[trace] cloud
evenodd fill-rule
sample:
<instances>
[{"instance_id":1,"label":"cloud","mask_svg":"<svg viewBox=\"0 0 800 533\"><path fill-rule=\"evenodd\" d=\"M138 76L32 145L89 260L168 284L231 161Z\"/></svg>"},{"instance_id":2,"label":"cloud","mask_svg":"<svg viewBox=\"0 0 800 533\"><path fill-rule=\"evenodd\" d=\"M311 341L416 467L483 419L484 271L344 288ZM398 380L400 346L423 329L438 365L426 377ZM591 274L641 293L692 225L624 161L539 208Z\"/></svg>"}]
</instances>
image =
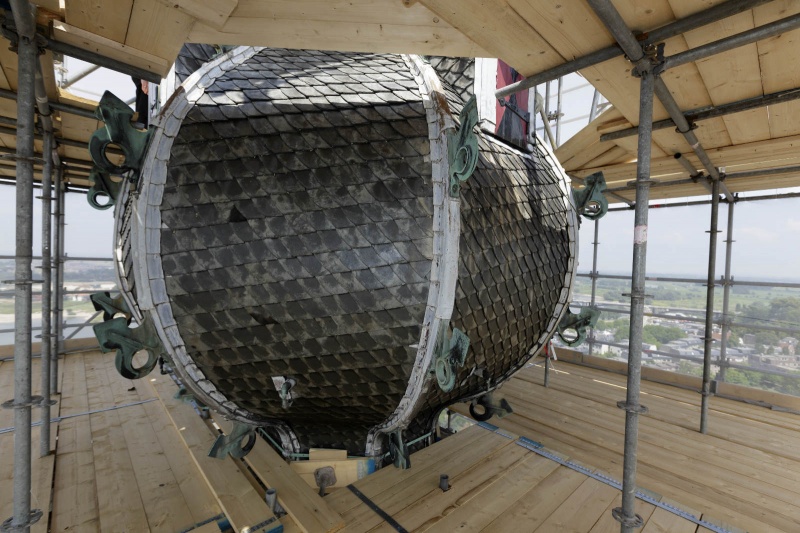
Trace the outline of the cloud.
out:
<instances>
[{"instance_id":1,"label":"cloud","mask_svg":"<svg viewBox=\"0 0 800 533\"><path fill-rule=\"evenodd\" d=\"M778 237L777 232L758 227L745 227L738 230L739 236L748 237L753 239L761 243L769 243L778 241Z\"/></svg>"}]
</instances>

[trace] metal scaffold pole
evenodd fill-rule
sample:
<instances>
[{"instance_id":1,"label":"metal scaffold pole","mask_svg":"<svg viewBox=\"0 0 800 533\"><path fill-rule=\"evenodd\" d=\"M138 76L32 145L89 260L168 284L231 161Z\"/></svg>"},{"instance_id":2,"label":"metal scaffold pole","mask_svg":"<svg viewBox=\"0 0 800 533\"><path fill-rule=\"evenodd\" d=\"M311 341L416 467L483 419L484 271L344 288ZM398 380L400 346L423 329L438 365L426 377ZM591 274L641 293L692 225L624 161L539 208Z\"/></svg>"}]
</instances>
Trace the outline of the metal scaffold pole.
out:
<instances>
[{"instance_id":1,"label":"metal scaffold pole","mask_svg":"<svg viewBox=\"0 0 800 533\"><path fill-rule=\"evenodd\" d=\"M16 233L15 256L15 305L14 398L2 406L14 410L15 429L14 438L13 516L3 523L3 529L26 532L30 530L30 525L41 517L41 511L31 511L31 410L35 400L32 396L31 354L33 211L33 186L35 98L36 72L38 60L38 51L35 39L33 8L26 0L13 0L12 7L18 34L18 85L16 147Z\"/></svg>"},{"instance_id":2,"label":"metal scaffold pole","mask_svg":"<svg viewBox=\"0 0 800 533\"><path fill-rule=\"evenodd\" d=\"M64 240L65 232L64 213L65 187L63 181L63 167L59 166L56 170L54 223L56 223L54 237L54 263L55 269L53 299L53 334L51 346L51 359L50 386L51 394L58 394L58 359L63 347L62 341L63 333L63 290L64 268Z\"/></svg>"},{"instance_id":3,"label":"metal scaffold pole","mask_svg":"<svg viewBox=\"0 0 800 533\"><path fill-rule=\"evenodd\" d=\"M630 533L636 528L641 526L642 519L635 512L636 475L638 443L638 415L647 411L639 402L640 393L642 346L645 293L649 189L650 185L651 133L654 87L654 76L650 69L640 72L640 111L635 213L633 258L632 271L630 329L629 336L627 390L626 400L617 404L626 411L623 472L622 507L614 509L615 516L621 523L621 533Z\"/></svg>"},{"instance_id":4,"label":"metal scaffold pole","mask_svg":"<svg viewBox=\"0 0 800 533\"><path fill-rule=\"evenodd\" d=\"M591 297L590 304L593 308L596 304L596 291L598 271L597 267L598 259L599 231L599 219L594 219L594 226L593 255L592 271L591 274ZM588 355L593 355L593 350L595 342L595 328L592 326L589 340Z\"/></svg>"},{"instance_id":5,"label":"metal scaffold pole","mask_svg":"<svg viewBox=\"0 0 800 533\"><path fill-rule=\"evenodd\" d=\"M41 409L40 456L47 456L50 452L50 441L51 433L50 429L51 409L50 383L51 327L51 288L52 284L51 255L51 237L52 221L51 206L54 140L52 132L45 134L43 151L44 161L42 185L42 256L41 263L43 284L41 300L42 310L41 349L41 384L42 398Z\"/></svg>"},{"instance_id":6,"label":"metal scaffold pole","mask_svg":"<svg viewBox=\"0 0 800 533\"><path fill-rule=\"evenodd\" d=\"M707 433L708 403L711 392L710 388L711 376L711 365L713 338L714 295L716 274L715 270L716 264L717 235L718 229L719 193L720 187L719 180L714 179L712 183L712 197L709 248L707 292L704 346L704 359L703 368L700 430L703 434Z\"/></svg>"},{"instance_id":7,"label":"metal scaffold pole","mask_svg":"<svg viewBox=\"0 0 800 533\"><path fill-rule=\"evenodd\" d=\"M614 509L612 514L621 524L621 533L630 533L643 525L643 520L635 511L638 440L638 416L648 411L640 402L642 346L645 294L649 191L652 181L650 177L654 93L658 78L654 73L654 58L648 57L610 0L588 0L591 7L613 35L626 54L636 67L634 71L640 78L639 124L634 236L631 293L631 301L626 400L617 404L626 411L623 468L622 506Z\"/></svg>"},{"instance_id":8,"label":"metal scaffold pole","mask_svg":"<svg viewBox=\"0 0 800 533\"><path fill-rule=\"evenodd\" d=\"M728 203L727 224L725 269L724 279L722 319L720 349L720 355L719 359L720 369L717 378L720 381L725 382L727 371L727 339L730 329L729 300L732 282L731 275L731 267L733 236L734 210L735 203Z\"/></svg>"}]
</instances>

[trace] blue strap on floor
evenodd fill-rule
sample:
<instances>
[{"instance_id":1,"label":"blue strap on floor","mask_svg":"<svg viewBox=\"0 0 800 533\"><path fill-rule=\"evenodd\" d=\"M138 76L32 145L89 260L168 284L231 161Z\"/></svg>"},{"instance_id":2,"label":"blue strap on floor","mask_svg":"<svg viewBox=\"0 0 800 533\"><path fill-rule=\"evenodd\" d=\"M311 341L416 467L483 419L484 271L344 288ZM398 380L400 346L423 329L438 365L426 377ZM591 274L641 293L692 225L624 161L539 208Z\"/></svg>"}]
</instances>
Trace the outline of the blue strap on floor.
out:
<instances>
[{"instance_id":1,"label":"blue strap on floor","mask_svg":"<svg viewBox=\"0 0 800 533\"><path fill-rule=\"evenodd\" d=\"M365 495L361 491L351 484L346 487L371 509L399 533L408 533L406 529L404 528L387 513Z\"/></svg>"}]
</instances>

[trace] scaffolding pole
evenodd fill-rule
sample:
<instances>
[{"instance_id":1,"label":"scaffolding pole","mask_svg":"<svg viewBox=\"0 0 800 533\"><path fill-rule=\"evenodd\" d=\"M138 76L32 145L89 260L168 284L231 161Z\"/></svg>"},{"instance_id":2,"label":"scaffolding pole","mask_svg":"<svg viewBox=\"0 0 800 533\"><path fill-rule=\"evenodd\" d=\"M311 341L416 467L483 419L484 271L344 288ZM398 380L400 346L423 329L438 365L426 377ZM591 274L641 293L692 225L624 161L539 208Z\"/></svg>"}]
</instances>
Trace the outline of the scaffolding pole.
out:
<instances>
[{"instance_id":1,"label":"scaffolding pole","mask_svg":"<svg viewBox=\"0 0 800 533\"><path fill-rule=\"evenodd\" d=\"M33 180L35 91L38 51L35 39L35 30L33 8L26 0L12 0L12 9L18 31L18 83L16 155L16 232L15 255L15 303L14 398L2 407L14 409L15 432L14 443L13 515L3 523L3 529L25 532L30 531L30 525L41 517L41 511L31 511L31 409L35 400L32 396L31 353L31 316L32 312Z\"/></svg>"},{"instance_id":2,"label":"scaffolding pole","mask_svg":"<svg viewBox=\"0 0 800 533\"><path fill-rule=\"evenodd\" d=\"M717 378L720 381L724 382L726 378L727 362L726 352L727 348L727 339L730 329L729 302L730 292L732 283L731 274L732 248L733 241L734 203L728 203L727 222L725 271L723 282L723 298L722 319L719 362L720 369Z\"/></svg>"},{"instance_id":3,"label":"scaffolding pole","mask_svg":"<svg viewBox=\"0 0 800 533\"><path fill-rule=\"evenodd\" d=\"M703 434L707 433L708 400L711 393L710 385L711 379L711 365L713 338L714 297L716 274L716 259L718 224L719 198L719 180L713 180L712 187L711 220L709 234L709 247L707 293L705 320L704 355L703 369L700 430Z\"/></svg>"},{"instance_id":4,"label":"scaffolding pole","mask_svg":"<svg viewBox=\"0 0 800 533\"><path fill-rule=\"evenodd\" d=\"M591 298L590 303L593 308L596 304L596 290L598 275L597 265L598 261L599 229L599 219L594 219L594 226L593 255L591 278ZM589 356L593 356L593 349L595 342L595 328L592 326L590 333L588 351Z\"/></svg>"},{"instance_id":5,"label":"scaffolding pole","mask_svg":"<svg viewBox=\"0 0 800 533\"><path fill-rule=\"evenodd\" d=\"M656 86L660 80L654 72L654 62L646 56L642 48L610 0L588 0L589 4L620 45L625 53L635 66L635 72L640 78L639 125L632 277L630 297L631 301L626 400L618 403L618 407L626 410L623 468L622 506L613 509L612 515L620 524L621 533L630 533L643 525L643 520L635 511L638 440L638 416L648 411L639 403L641 380L642 345L646 276L649 188L651 184L650 173L652 142L652 129L654 94Z\"/></svg>"},{"instance_id":6,"label":"scaffolding pole","mask_svg":"<svg viewBox=\"0 0 800 533\"><path fill-rule=\"evenodd\" d=\"M643 34L642 46L660 42L695 29L724 19L749 10L771 0L729 0L702 11ZM509 85L497 90L495 94L496 98L500 99L520 91L558 78L565 75L576 72L622 55L626 52L617 45L612 45L546 70Z\"/></svg>"},{"instance_id":7,"label":"scaffolding pole","mask_svg":"<svg viewBox=\"0 0 800 533\"><path fill-rule=\"evenodd\" d=\"M42 311L41 342L41 389L42 393L41 412L42 421L40 433L40 456L44 457L50 454L51 416L50 375L51 368L49 362L50 358L51 318L51 297L52 277L51 260L52 220L51 207L53 160L52 154L54 146L53 134L50 132L45 134L43 153L45 159L42 184L42 253L41 266L43 279L41 306Z\"/></svg>"},{"instance_id":8,"label":"scaffolding pole","mask_svg":"<svg viewBox=\"0 0 800 533\"><path fill-rule=\"evenodd\" d=\"M556 145L554 149L560 146L561 132L562 101L563 95L563 77L559 77L557 85L557 98L556 121Z\"/></svg>"},{"instance_id":9,"label":"scaffolding pole","mask_svg":"<svg viewBox=\"0 0 800 533\"><path fill-rule=\"evenodd\" d=\"M51 353L50 390L51 394L58 394L58 370L59 364L58 359L63 349L63 311L64 257L64 245L65 225L64 221L65 193L65 186L63 180L63 169L60 165L56 170L55 197L55 207L54 220L55 224L54 241L54 250L55 254L53 262L55 267L53 299L53 335L51 339Z\"/></svg>"}]
</instances>

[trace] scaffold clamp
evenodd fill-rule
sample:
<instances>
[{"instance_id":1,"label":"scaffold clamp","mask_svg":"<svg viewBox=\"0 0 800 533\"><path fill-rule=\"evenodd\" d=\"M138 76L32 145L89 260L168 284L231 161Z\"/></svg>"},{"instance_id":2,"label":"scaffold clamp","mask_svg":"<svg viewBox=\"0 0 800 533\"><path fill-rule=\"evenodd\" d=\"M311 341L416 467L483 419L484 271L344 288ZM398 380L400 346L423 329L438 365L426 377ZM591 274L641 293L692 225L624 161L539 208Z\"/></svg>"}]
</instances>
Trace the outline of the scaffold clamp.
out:
<instances>
[{"instance_id":1,"label":"scaffold clamp","mask_svg":"<svg viewBox=\"0 0 800 533\"><path fill-rule=\"evenodd\" d=\"M640 414L647 414L649 411L647 407L643 405L639 404L630 404L626 401L620 401L615 405L619 408L627 412L635 413Z\"/></svg>"},{"instance_id":2,"label":"scaffold clamp","mask_svg":"<svg viewBox=\"0 0 800 533\"><path fill-rule=\"evenodd\" d=\"M13 517L6 519L0 526L0 531L4 532L23 531L28 530L30 526L38 522L42 518L43 514L42 510L38 509L30 510L27 522L20 524L13 524Z\"/></svg>"},{"instance_id":3,"label":"scaffold clamp","mask_svg":"<svg viewBox=\"0 0 800 533\"><path fill-rule=\"evenodd\" d=\"M612 510L612 516L619 522L623 525L627 527L637 528L641 528L644 524L643 518L636 512L633 517L629 517L625 516L623 509L621 507L617 507Z\"/></svg>"}]
</instances>

